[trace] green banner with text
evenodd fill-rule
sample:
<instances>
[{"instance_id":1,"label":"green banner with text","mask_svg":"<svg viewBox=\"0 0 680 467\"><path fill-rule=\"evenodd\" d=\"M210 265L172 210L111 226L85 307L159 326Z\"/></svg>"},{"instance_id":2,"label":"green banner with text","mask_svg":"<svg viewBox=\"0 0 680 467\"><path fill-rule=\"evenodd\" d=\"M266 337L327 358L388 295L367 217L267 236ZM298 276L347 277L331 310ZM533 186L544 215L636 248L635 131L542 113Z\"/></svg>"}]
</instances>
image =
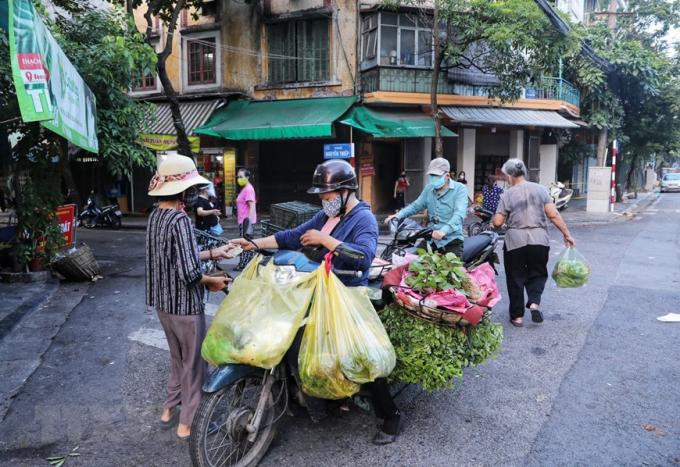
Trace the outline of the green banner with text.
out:
<instances>
[{"instance_id":1,"label":"green banner with text","mask_svg":"<svg viewBox=\"0 0 680 467\"><path fill-rule=\"evenodd\" d=\"M94 153L98 153L98 144L96 130L96 102L95 97L57 43L35 10L30 0L8 0L8 32L13 79L23 121L27 122L38 121L45 127L65 138L75 145Z\"/></svg>"}]
</instances>

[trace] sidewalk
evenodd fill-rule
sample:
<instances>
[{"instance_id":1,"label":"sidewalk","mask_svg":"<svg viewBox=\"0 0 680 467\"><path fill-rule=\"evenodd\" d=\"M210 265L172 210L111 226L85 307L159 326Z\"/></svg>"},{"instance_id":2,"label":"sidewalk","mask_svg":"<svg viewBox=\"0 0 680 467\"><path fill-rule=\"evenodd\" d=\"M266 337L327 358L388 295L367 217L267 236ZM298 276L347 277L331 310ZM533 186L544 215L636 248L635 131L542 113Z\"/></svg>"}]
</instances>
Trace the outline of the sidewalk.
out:
<instances>
[{"instance_id":1,"label":"sidewalk","mask_svg":"<svg viewBox=\"0 0 680 467\"><path fill-rule=\"evenodd\" d=\"M646 193L639 193L637 199L627 199L622 202L615 204L613 212L601 213L586 212L586 197L574 199L569 203L568 208L560 213L569 226L575 225L580 226L599 225L627 220L633 218L636 214L649 206L658 199L659 193L655 191Z\"/></svg>"}]
</instances>

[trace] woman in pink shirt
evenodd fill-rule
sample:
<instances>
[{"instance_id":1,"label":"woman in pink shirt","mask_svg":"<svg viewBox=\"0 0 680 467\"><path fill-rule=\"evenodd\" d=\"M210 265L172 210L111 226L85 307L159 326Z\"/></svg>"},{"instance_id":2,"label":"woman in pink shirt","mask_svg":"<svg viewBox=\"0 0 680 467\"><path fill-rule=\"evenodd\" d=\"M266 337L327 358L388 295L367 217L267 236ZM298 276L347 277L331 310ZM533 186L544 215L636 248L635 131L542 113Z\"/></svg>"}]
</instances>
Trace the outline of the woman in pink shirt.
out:
<instances>
[{"instance_id":1,"label":"woman in pink shirt","mask_svg":"<svg viewBox=\"0 0 680 467\"><path fill-rule=\"evenodd\" d=\"M240 188L240 192L236 199L237 217L237 222L239 226L241 238L246 234L252 235L253 231L253 227L257 221L256 210L256 196L254 188L250 182L251 173L248 169L242 168L237 172L237 183ZM237 269L242 271L255 254L249 251L244 251L240 256L240 261ZM249 219L249 224L248 231L244 231L243 224L246 219Z\"/></svg>"}]
</instances>

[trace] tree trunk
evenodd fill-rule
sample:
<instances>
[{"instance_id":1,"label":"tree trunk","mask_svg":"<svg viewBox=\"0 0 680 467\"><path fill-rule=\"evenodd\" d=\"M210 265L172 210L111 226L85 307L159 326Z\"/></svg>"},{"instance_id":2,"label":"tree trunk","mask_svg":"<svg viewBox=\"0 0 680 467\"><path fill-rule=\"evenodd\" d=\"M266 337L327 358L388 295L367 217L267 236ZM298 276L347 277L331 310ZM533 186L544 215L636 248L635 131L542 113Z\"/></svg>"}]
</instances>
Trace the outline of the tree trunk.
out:
<instances>
[{"instance_id":1,"label":"tree trunk","mask_svg":"<svg viewBox=\"0 0 680 467\"><path fill-rule=\"evenodd\" d=\"M177 94L167 74L166 64L167 58L172 54L174 37L180 12L185 8L186 0L179 0L175 3L173 12L167 26L167 33L165 45L162 51L157 54L158 58L157 65L158 76L161 82L165 94L168 99L174 126L177 134L178 151L179 153L193 158L190 145L182 118ZM150 38L153 32L153 22L152 13L158 4L158 2L148 2L148 9L144 16L147 23L146 37L149 44L153 46L151 43Z\"/></svg>"},{"instance_id":2,"label":"tree trunk","mask_svg":"<svg viewBox=\"0 0 680 467\"><path fill-rule=\"evenodd\" d=\"M68 143L65 139L60 145L59 164L62 177L68 191L71 193L71 197L79 209L82 204L81 202L82 198L77 188L73 174L69 163L68 154Z\"/></svg>"},{"instance_id":3,"label":"tree trunk","mask_svg":"<svg viewBox=\"0 0 680 467\"><path fill-rule=\"evenodd\" d=\"M439 20L439 0L435 0L433 15L433 28L432 32L434 52L434 59L431 86L431 113L434 121L435 135L434 139L435 147L435 157L443 157L444 155L441 133L441 120L439 112L437 99L438 95L438 86L442 57L442 51L440 45Z\"/></svg>"},{"instance_id":4,"label":"tree trunk","mask_svg":"<svg viewBox=\"0 0 680 467\"><path fill-rule=\"evenodd\" d=\"M597 154L597 167L606 167L606 159L608 139L608 129L604 128L600 130L598 137Z\"/></svg>"}]
</instances>

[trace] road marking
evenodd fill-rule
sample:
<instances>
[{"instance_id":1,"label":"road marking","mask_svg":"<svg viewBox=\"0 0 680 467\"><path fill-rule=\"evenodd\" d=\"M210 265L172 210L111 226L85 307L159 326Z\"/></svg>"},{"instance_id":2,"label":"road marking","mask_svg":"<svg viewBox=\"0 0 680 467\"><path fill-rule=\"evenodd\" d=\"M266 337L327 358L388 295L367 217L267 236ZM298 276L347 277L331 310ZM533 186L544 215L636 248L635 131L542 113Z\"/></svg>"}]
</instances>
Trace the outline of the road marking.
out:
<instances>
[{"instance_id":1,"label":"road marking","mask_svg":"<svg viewBox=\"0 0 680 467\"><path fill-rule=\"evenodd\" d=\"M169 352L169 349L165 334L163 330L146 328L142 328L128 335L128 339L150 346L158 348Z\"/></svg>"}]
</instances>

